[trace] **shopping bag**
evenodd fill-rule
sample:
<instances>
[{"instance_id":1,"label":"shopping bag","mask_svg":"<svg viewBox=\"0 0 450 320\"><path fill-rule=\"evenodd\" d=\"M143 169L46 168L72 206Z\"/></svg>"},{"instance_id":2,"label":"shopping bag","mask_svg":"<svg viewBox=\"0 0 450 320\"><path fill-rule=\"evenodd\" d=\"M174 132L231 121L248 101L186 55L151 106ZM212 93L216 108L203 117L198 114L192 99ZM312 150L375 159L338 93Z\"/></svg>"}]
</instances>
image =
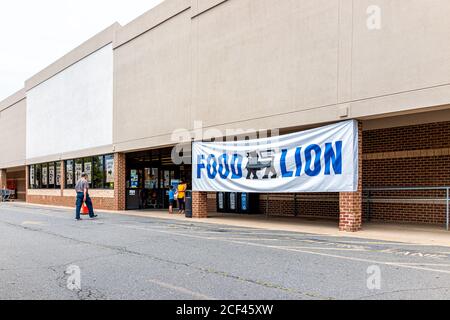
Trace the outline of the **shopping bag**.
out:
<instances>
[{"instance_id":1,"label":"shopping bag","mask_svg":"<svg viewBox=\"0 0 450 320\"><path fill-rule=\"evenodd\" d=\"M82 215L87 215L89 214L89 210L86 204L87 203L83 203L82 208Z\"/></svg>"}]
</instances>

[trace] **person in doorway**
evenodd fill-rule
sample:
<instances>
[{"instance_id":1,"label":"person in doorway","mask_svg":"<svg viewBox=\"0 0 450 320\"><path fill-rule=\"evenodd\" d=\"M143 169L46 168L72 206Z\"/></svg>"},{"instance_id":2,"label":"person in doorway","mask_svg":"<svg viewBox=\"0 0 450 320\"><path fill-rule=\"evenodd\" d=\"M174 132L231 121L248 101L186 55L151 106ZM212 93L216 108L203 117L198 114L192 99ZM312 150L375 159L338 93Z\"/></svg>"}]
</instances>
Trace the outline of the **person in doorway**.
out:
<instances>
[{"instance_id":1,"label":"person in doorway","mask_svg":"<svg viewBox=\"0 0 450 320\"><path fill-rule=\"evenodd\" d=\"M82 220L80 216L81 208L83 204L84 203L85 203L89 210L89 214L90 218L96 218L97 216L94 212L92 201L88 193L89 187L88 177L86 173L82 173L81 177L76 184L75 189L77 194L76 203L76 220L78 221Z\"/></svg>"},{"instance_id":2,"label":"person in doorway","mask_svg":"<svg viewBox=\"0 0 450 320\"><path fill-rule=\"evenodd\" d=\"M169 193L169 214L173 214L173 208L175 200L175 191L173 186L170 186Z\"/></svg>"},{"instance_id":3,"label":"person in doorway","mask_svg":"<svg viewBox=\"0 0 450 320\"><path fill-rule=\"evenodd\" d=\"M149 194L148 189L144 188L140 191L139 198L140 196L140 203L139 208L142 209L146 209L147 207L147 203L149 196Z\"/></svg>"},{"instance_id":4,"label":"person in doorway","mask_svg":"<svg viewBox=\"0 0 450 320\"><path fill-rule=\"evenodd\" d=\"M177 197L179 206L179 211L177 211L181 214L184 214L185 212L185 196L187 188L187 185L185 181L183 180L182 179L179 185L178 184L177 195L178 193Z\"/></svg>"}]
</instances>

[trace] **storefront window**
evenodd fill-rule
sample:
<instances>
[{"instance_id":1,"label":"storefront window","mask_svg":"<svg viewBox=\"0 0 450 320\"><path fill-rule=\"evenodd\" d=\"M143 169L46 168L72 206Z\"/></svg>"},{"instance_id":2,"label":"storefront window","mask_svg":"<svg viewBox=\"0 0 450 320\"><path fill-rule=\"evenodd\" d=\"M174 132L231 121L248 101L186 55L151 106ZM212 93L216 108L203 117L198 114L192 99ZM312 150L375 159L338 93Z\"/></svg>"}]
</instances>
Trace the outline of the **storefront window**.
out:
<instances>
[{"instance_id":1,"label":"storefront window","mask_svg":"<svg viewBox=\"0 0 450 320\"><path fill-rule=\"evenodd\" d=\"M65 173L66 183L66 188L72 188L75 186L74 183L74 162L73 160L69 160L67 161L66 162L66 169Z\"/></svg>"},{"instance_id":2,"label":"storefront window","mask_svg":"<svg viewBox=\"0 0 450 320\"><path fill-rule=\"evenodd\" d=\"M107 155L104 157L105 169L105 183L104 188L107 189L114 189L114 156L112 155Z\"/></svg>"},{"instance_id":3,"label":"storefront window","mask_svg":"<svg viewBox=\"0 0 450 320\"><path fill-rule=\"evenodd\" d=\"M101 189L104 188L105 174L103 156L98 156L100 157L94 157L93 160L93 171L92 180L93 188Z\"/></svg>"},{"instance_id":4,"label":"storefront window","mask_svg":"<svg viewBox=\"0 0 450 320\"><path fill-rule=\"evenodd\" d=\"M35 166L33 165L32 164L29 168L29 187L30 189L34 189L36 188L35 183Z\"/></svg>"},{"instance_id":5,"label":"storefront window","mask_svg":"<svg viewBox=\"0 0 450 320\"><path fill-rule=\"evenodd\" d=\"M48 188L48 164L43 164L41 173L42 171L41 187L44 188Z\"/></svg>"},{"instance_id":6,"label":"storefront window","mask_svg":"<svg viewBox=\"0 0 450 320\"><path fill-rule=\"evenodd\" d=\"M41 188L41 165L36 165L35 168L35 186L37 189Z\"/></svg>"},{"instance_id":7,"label":"storefront window","mask_svg":"<svg viewBox=\"0 0 450 320\"><path fill-rule=\"evenodd\" d=\"M114 155L107 155L105 156L98 156L72 160L67 160L65 165L66 169L66 188L74 188L77 181L80 179L83 172L87 174L90 188L97 189L114 189Z\"/></svg>"},{"instance_id":8,"label":"storefront window","mask_svg":"<svg viewBox=\"0 0 450 320\"><path fill-rule=\"evenodd\" d=\"M60 188L61 170L59 162L52 162L48 163L34 165L29 165L29 188L32 189L41 189L41 188L45 189L49 188L52 189L56 188Z\"/></svg>"},{"instance_id":9,"label":"storefront window","mask_svg":"<svg viewBox=\"0 0 450 320\"><path fill-rule=\"evenodd\" d=\"M54 188L55 186L55 163L49 163L48 166L48 187L50 188Z\"/></svg>"},{"instance_id":10,"label":"storefront window","mask_svg":"<svg viewBox=\"0 0 450 320\"><path fill-rule=\"evenodd\" d=\"M55 169L55 188L60 188L61 186L61 162L56 162Z\"/></svg>"},{"instance_id":11,"label":"storefront window","mask_svg":"<svg viewBox=\"0 0 450 320\"><path fill-rule=\"evenodd\" d=\"M89 187L92 188L93 188L92 172L93 170L93 158L91 157L87 158L84 158L83 161L83 172L87 174L88 177L87 178L89 182Z\"/></svg>"},{"instance_id":12,"label":"storefront window","mask_svg":"<svg viewBox=\"0 0 450 320\"><path fill-rule=\"evenodd\" d=\"M81 159L77 159L74 161L75 165L75 178L74 182L76 185L76 182L80 179L83 172L83 160Z\"/></svg>"}]
</instances>

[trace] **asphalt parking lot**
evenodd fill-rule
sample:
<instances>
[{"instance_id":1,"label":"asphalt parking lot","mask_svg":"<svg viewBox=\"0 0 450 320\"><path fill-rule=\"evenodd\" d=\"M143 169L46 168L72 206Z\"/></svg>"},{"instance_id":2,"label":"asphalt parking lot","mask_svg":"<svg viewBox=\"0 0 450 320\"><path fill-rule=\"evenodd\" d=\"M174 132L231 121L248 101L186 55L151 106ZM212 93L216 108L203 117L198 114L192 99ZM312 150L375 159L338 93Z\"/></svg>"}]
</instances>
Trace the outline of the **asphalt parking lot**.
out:
<instances>
[{"instance_id":1,"label":"asphalt parking lot","mask_svg":"<svg viewBox=\"0 0 450 320\"><path fill-rule=\"evenodd\" d=\"M352 238L333 237L282 231L270 231L204 223L188 220L184 222L104 213L96 220L74 221L72 210L49 208L26 207L12 204L1 204L0 209L0 299L233 299L406 299L450 299L450 247L428 246ZM70 266L75 266L80 272L81 290L69 290L68 283Z\"/></svg>"}]
</instances>

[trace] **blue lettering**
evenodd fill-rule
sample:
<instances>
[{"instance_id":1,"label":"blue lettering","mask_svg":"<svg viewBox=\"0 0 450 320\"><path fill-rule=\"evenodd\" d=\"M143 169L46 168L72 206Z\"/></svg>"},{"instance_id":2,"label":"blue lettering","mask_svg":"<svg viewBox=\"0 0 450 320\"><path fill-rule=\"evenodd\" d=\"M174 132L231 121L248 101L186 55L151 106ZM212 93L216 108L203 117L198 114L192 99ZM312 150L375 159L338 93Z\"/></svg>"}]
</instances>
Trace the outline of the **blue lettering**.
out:
<instances>
[{"instance_id":1,"label":"blue lettering","mask_svg":"<svg viewBox=\"0 0 450 320\"><path fill-rule=\"evenodd\" d=\"M331 175L332 171L337 175L342 175L342 157L343 141L338 141L334 143L326 143L324 152L317 144L310 145L304 150L305 158L305 174L311 177L318 176L322 171L322 161L321 163L322 154L324 153L324 169L325 175ZM241 179L243 176L243 170L242 165L243 161L243 157L238 154L229 155L225 153L217 158L213 154L208 156L205 163L205 155L197 155L197 179L202 179L202 170L206 170L209 179L214 179L219 175L221 179L228 179L231 172L231 179ZM283 149L281 153L280 162L281 173L283 178L290 178L294 176L294 170L289 170L287 161L289 149ZM302 153L303 147L297 147L295 151L295 176L300 177L302 173L303 167Z\"/></svg>"},{"instance_id":2,"label":"blue lettering","mask_svg":"<svg viewBox=\"0 0 450 320\"><path fill-rule=\"evenodd\" d=\"M300 147L299 146L296 150L295 158L296 164L296 175L298 178L301 174L302 166L301 152L302 148Z\"/></svg>"},{"instance_id":3,"label":"blue lettering","mask_svg":"<svg viewBox=\"0 0 450 320\"><path fill-rule=\"evenodd\" d=\"M208 178L211 179L215 179L215 178L217 174L217 164L216 159L214 155L209 155L207 161L207 168ZM212 161L212 165L211 163Z\"/></svg>"},{"instance_id":4,"label":"blue lettering","mask_svg":"<svg viewBox=\"0 0 450 320\"><path fill-rule=\"evenodd\" d=\"M326 145L325 156L325 175L330 175L331 173L331 161L333 167L334 173L338 175L342 174L342 141L337 141L336 144L336 153L334 152L332 143L327 143Z\"/></svg>"},{"instance_id":5,"label":"blue lettering","mask_svg":"<svg viewBox=\"0 0 450 320\"><path fill-rule=\"evenodd\" d=\"M287 149L283 149L280 161L281 170L283 178L288 178L293 176L293 171L288 171L286 165L286 159L288 151Z\"/></svg>"},{"instance_id":6,"label":"blue lettering","mask_svg":"<svg viewBox=\"0 0 450 320\"><path fill-rule=\"evenodd\" d=\"M242 178L243 174L242 167L243 158L241 155L235 154L234 153L232 160L231 167L232 175L232 179L238 179ZM237 172L236 169L236 160L237 162Z\"/></svg>"},{"instance_id":7,"label":"blue lettering","mask_svg":"<svg viewBox=\"0 0 450 320\"><path fill-rule=\"evenodd\" d=\"M224 154L220 156L218 160L219 162L219 174L222 179L227 179L230 172L229 166L228 163L228 155L226 154Z\"/></svg>"},{"instance_id":8,"label":"blue lettering","mask_svg":"<svg viewBox=\"0 0 450 320\"><path fill-rule=\"evenodd\" d=\"M201 179L201 170L206 168L204 163L203 162L204 158L205 160L205 156L203 155L198 155L197 160L197 179Z\"/></svg>"},{"instance_id":9,"label":"blue lettering","mask_svg":"<svg viewBox=\"0 0 450 320\"><path fill-rule=\"evenodd\" d=\"M318 176L321 171L321 157L322 151L320 147L320 146L314 144L309 146L308 146L305 151L305 155L306 163L305 172L308 176L315 177L313 176ZM314 165L314 169L311 169L312 153L314 150L315 156Z\"/></svg>"}]
</instances>

